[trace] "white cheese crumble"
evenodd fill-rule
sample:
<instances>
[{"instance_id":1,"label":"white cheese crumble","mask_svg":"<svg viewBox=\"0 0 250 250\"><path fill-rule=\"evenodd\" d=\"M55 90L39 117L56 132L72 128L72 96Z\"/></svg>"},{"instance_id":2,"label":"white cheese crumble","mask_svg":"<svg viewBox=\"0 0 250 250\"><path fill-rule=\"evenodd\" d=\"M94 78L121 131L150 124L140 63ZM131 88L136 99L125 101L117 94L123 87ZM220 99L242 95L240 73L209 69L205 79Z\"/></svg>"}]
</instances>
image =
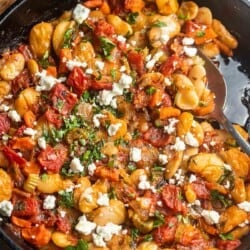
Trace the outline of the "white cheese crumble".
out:
<instances>
[{"instance_id":1,"label":"white cheese crumble","mask_svg":"<svg viewBox=\"0 0 250 250\"><path fill-rule=\"evenodd\" d=\"M73 11L73 17L76 22L80 24L84 23L82 22L84 21L88 18L90 11L91 10L87 8L81 4L77 4Z\"/></svg>"},{"instance_id":2,"label":"white cheese crumble","mask_svg":"<svg viewBox=\"0 0 250 250\"><path fill-rule=\"evenodd\" d=\"M193 45L195 41L194 40L193 38L189 37L184 37L182 40L182 44L185 45Z\"/></svg>"},{"instance_id":3,"label":"white cheese crumble","mask_svg":"<svg viewBox=\"0 0 250 250\"><path fill-rule=\"evenodd\" d=\"M184 138L186 144L192 147L197 147L199 146L199 142L198 141L191 132L187 132L185 136L185 140Z\"/></svg>"},{"instance_id":4,"label":"white cheese crumble","mask_svg":"<svg viewBox=\"0 0 250 250\"><path fill-rule=\"evenodd\" d=\"M88 165L87 170L88 168L88 174L91 176L93 176L96 169L96 167L95 163L90 163L92 164Z\"/></svg>"},{"instance_id":5,"label":"white cheese crumble","mask_svg":"<svg viewBox=\"0 0 250 250\"><path fill-rule=\"evenodd\" d=\"M189 178L189 183L191 183L197 180L197 179L196 175L192 174L191 174Z\"/></svg>"},{"instance_id":6,"label":"white cheese crumble","mask_svg":"<svg viewBox=\"0 0 250 250\"><path fill-rule=\"evenodd\" d=\"M159 154L159 155L158 159L161 164L164 165L168 163L168 156L164 154Z\"/></svg>"},{"instance_id":7,"label":"white cheese crumble","mask_svg":"<svg viewBox=\"0 0 250 250\"><path fill-rule=\"evenodd\" d=\"M213 224L217 224L219 221L220 217L219 213L213 210L203 210L201 213L202 216L208 224L212 225Z\"/></svg>"},{"instance_id":8,"label":"white cheese crumble","mask_svg":"<svg viewBox=\"0 0 250 250\"><path fill-rule=\"evenodd\" d=\"M224 165L223 165L226 170L231 171L232 171L232 167L228 164L224 163Z\"/></svg>"},{"instance_id":9,"label":"white cheese crumble","mask_svg":"<svg viewBox=\"0 0 250 250\"><path fill-rule=\"evenodd\" d=\"M101 206L109 206L109 197L107 193L98 193L98 195L97 204Z\"/></svg>"},{"instance_id":10,"label":"white cheese crumble","mask_svg":"<svg viewBox=\"0 0 250 250\"><path fill-rule=\"evenodd\" d=\"M2 104L0 106L0 111L3 112L7 112L10 108L8 105Z\"/></svg>"},{"instance_id":11,"label":"white cheese crumble","mask_svg":"<svg viewBox=\"0 0 250 250\"><path fill-rule=\"evenodd\" d=\"M12 213L13 209L13 205L10 201L4 200L0 202L0 214L3 216L10 217Z\"/></svg>"},{"instance_id":12,"label":"white cheese crumble","mask_svg":"<svg viewBox=\"0 0 250 250\"><path fill-rule=\"evenodd\" d=\"M125 43L126 42L126 38L124 36L120 35L117 36L117 41L122 42L120 43Z\"/></svg>"},{"instance_id":13,"label":"white cheese crumble","mask_svg":"<svg viewBox=\"0 0 250 250\"><path fill-rule=\"evenodd\" d=\"M119 71L121 72L125 72L126 70L126 66L124 65L122 66L121 66Z\"/></svg>"},{"instance_id":14,"label":"white cheese crumble","mask_svg":"<svg viewBox=\"0 0 250 250\"><path fill-rule=\"evenodd\" d=\"M100 120L98 120L105 117L105 115L101 114L95 114L93 117L93 119L94 127L99 128L100 126Z\"/></svg>"},{"instance_id":15,"label":"white cheese crumble","mask_svg":"<svg viewBox=\"0 0 250 250\"><path fill-rule=\"evenodd\" d=\"M16 110L10 110L8 113L8 117L14 122L20 122L21 121L21 117L20 116L17 112Z\"/></svg>"},{"instance_id":16,"label":"white cheese crumble","mask_svg":"<svg viewBox=\"0 0 250 250\"><path fill-rule=\"evenodd\" d=\"M247 212L250 212L250 202L249 201L245 201L243 202L242 202L238 204L237 204L239 208Z\"/></svg>"},{"instance_id":17,"label":"white cheese crumble","mask_svg":"<svg viewBox=\"0 0 250 250\"><path fill-rule=\"evenodd\" d=\"M121 123L117 123L115 124L111 124L108 128L108 135L111 136L115 136L116 134L119 130L122 125Z\"/></svg>"},{"instance_id":18,"label":"white cheese crumble","mask_svg":"<svg viewBox=\"0 0 250 250\"><path fill-rule=\"evenodd\" d=\"M197 53L197 48L185 46L182 48L184 49L184 53L189 57L194 57Z\"/></svg>"},{"instance_id":19,"label":"white cheese crumble","mask_svg":"<svg viewBox=\"0 0 250 250\"><path fill-rule=\"evenodd\" d=\"M75 227L75 230L80 233L86 235L90 235L95 229L96 228L96 224L90 221L88 221L85 215L83 215L78 218L78 222Z\"/></svg>"},{"instance_id":20,"label":"white cheese crumble","mask_svg":"<svg viewBox=\"0 0 250 250\"><path fill-rule=\"evenodd\" d=\"M33 136L37 134L37 131L31 128L28 127L24 129L23 133L26 135Z\"/></svg>"},{"instance_id":21,"label":"white cheese crumble","mask_svg":"<svg viewBox=\"0 0 250 250\"><path fill-rule=\"evenodd\" d=\"M40 137L39 139L38 137L38 146L42 149L46 149L46 141L44 137Z\"/></svg>"},{"instance_id":22,"label":"white cheese crumble","mask_svg":"<svg viewBox=\"0 0 250 250\"><path fill-rule=\"evenodd\" d=\"M40 84L36 86L36 90L40 92L41 91L47 91L51 90L56 83L65 81L66 79L65 77L57 78L59 79L52 77L54 76L47 75L47 74L46 70L42 70L42 71L35 74L36 76L40 78L39 83Z\"/></svg>"},{"instance_id":23,"label":"white cheese crumble","mask_svg":"<svg viewBox=\"0 0 250 250\"><path fill-rule=\"evenodd\" d=\"M69 60L67 61L66 62L66 67L71 71L72 71L74 67L80 67L85 68L87 67L87 63L85 62L83 62L75 60Z\"/></svg>"},{"instance_id":24,"label":"white cheese crumble","mask_svg":"<svg viewBox=\"0 0 250 250\"><path fill-rule=\"evenodd\" d=\"M43 205L43 209L47 209L50 210L55 208L56 206L56 197L53 195L47 195L45 199L44 200Z\"/></svg>"},{"instance_id":25,"label":"white cheese crumble","mask_svg":"<svg viewBox=\"0 0 250 250\"><path fill-rule=\"evenodd\" d=\"M185 177L183 174L183 170L182 169L178 169L175 174L174 176L176 180L176 184L178 185L182 185L184 183Z\"/></svg>"},{"instance_id":26,"label":"white cheese crumble","mask_svg":"<svg viewBox=\"0 0 250 250\"><path fill-rule=\"evenodd\" d=\"M146 68L148 69L152 69L157 61L161 58L160 57L164 55L163 51L160 51L156 53L152 58L152 59L149 60L146 64Z\"/></svg>"},{"instance_id":27,"label":"white cheese crumble","mask_svg":"<svg viewBox=\"0 0 250 250\"><path fill-rule=\"evenodd\" d=\"M81 163L79 158L74 157L71 162L70 165L70 170L74 173L81 173L84 169L84 168Z\"/></svg>"},{"instance_id":28,"label":"white cheese crumble","mask_svg":"<svg viewBox=\"0 0 250 250\"><path fill-rule=\"evenodd\" d=\"M173 133L176 131L176 127L175 125L180 121L174 118L169 118L171 119L168 119L169 124L165 126L164 127L164 132L168 134L172 134Z\"/></svg>"},{"instance_id":29,"label":"white cheese crumble","mask_svg":"<svg viewBox=\"0 0 250 250\"><path fill-rule=\"evenodd\" d=\"M105 65L103 61L97 61L96 60L95 65L99 70L103 70Z\"/></svg>"},{"instance_id":30,"label":"white cheese crumble","mask_svg":"<svg viewBox=\"0 0 250 250\"><path fill-rule=\"evenodd\" d=\"M93 198L92 193L93 195L93 189L90 187L89 187L86 189L85 190L82 195L83 198L88 202L93 202Z\"/></svg>"},{"instance_id":31,"label":"white cheese crumble","mask_svg":"<svg viewBox=\"0 0 250 250\"><path fill-rule=\"evenodd\" d=\"M130 160L135 162L139 162L141 159L141 149L136 147L132 147L131 149L130 147Z\"/></svg>"},{"instance_id":32,"label":"white cheese crumble","mask_svg":"<svg viewBox=\"0 0 250 250\"><path fill-rule=\"evenodd\" d=\"M170 147L170 149L177 151L184 151L186 147L184 142L178 137L176 137L176 139L175 144Z\"/></svg>"},{"instance_id":33,"label":"white cheese crumble","mask_svg":"<svg viewBox=\"0 0 250 250\"><path fill-rule=\"evenodd\" d=\"M147 180L147 176L145 175L141 175L139 178L138 188L141 190L146 190L151 188L150 182Z\"/></svg>"},{"instance_id":34,"label":"white cheese crumble","mask_svg":"<svg viewBox=\"0 0 250 250\"><path fill-rule=\"evenodd\" d=\"M111 239L113 235L118 235L122 229L122 226L114 224L109 222L104 226L97 226L96 229L96 233L93 233L93 241L96 246L101 247L106 247L106 241L112 240Z\"/></svg>"},{"instance_id":35,"label":"white cheese crumble","mask_svg":"<svg viewBox=\"0 0 250 250\"><path fill-rule=\"evenodd\" d=\"M94 71L92 70L94 69L88 68L85 70L85 73L90 75L93 74Z\"/></svg>"},{"instance_id":36,"label":"white cheese crumble","mask_svg":"<svg viewBox=\"0 0 250 250\"><path fill-rule=\"evenodd\" d=\"M124 73L121 75L120 81L119 79L119 82L122 86L125 90L126 89L130 87L133 81L133 78L131 76Z\"/></svg>"}]
</instances>

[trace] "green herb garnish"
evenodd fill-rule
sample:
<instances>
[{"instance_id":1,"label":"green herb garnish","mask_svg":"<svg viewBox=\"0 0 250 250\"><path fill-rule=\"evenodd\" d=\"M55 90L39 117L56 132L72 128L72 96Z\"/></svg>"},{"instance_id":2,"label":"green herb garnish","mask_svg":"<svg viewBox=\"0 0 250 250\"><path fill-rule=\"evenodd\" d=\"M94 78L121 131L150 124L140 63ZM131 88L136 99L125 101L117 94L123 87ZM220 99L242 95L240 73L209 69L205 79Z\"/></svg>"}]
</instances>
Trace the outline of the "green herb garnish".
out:
<instances>
[{"instance_id":1,"label":"green herb garnish","mask_svg":"<svg viewBox=\"0 0 250 250\"><path fill-rule=\"evenodd\" d=\"M62 48L69 48L71 47L71 43L73 35L74 30L72 28L68 28L70 29L67 29L65 33L64 32L63 41Z\"/></svg>"},{"instance_id":2,"label":"green herb garnish","mask_svg":"<svg viewBox=\"0 0 250 250\"><path fill-rule=\"evenodd\" d=\"M87 242L81 239L82 240L79 240L76 246L69 246L64 249L66 250L87 250L89 249L88 244Z\"/></svg>"},{"instance_id":3,"label":"green herb garnish","mask_svg":"<svg viewBox=\"0 0 250 250\"><path fill-rule=\"evenodd\" d=\"M232 234L230 233L225 233L223 234L219 234L219 237L223 240L233 240L234 239Z\"/></svg>"},{"instance_id":4,"label":"green herb garnish","mask_svg":"<svg viewBox=\"0 0 250 250\"><path fill-rule=\"evenodd\" d=\"M115 48L115 44L112 41L105 37L100 37L99 40L100 40L100 44L102 51L103 54L105 58L109 58L113 49Z\"/></svg>"},{"instance_id":5,"label":"green herb garnish","mask_svg":"<svg viewBox=\"0 0 250 250\"><path fill-rule=\"evenodd\" d=\"M160 226L165 224L165 219L163 215L158 211L157 210L154 214L155 219L153 223L153 227L156 228Z\"/></svg>"},{"instance_id":6,"label":"green herb garnish","mask_svg":"<svg viewBox=\"0 0 250 250\"><path fill-rule=\"evenodd\" d=\"M139 13L137 12L132 12L128 14L127 17L127 22L130 24L135 24L136 23L136 19L139 15Z\"/></svg>"},{"instance_id":7,"label":"green herb garnish","mask_svg":"<svg viewBox=\"0 0 250 250\"><path fill-rule=\"evenodd\" d=\"M70 208L74 207L74 205L73 192L60 191L59 194L59 205L65 207Z\"/></svg>"},{"instance_id":8,"label":"green herb garnish","mask_svg":"<svg viewBox=\"0 0 250 250\"><path fill-rule=\"evenodd\" d=\"M165 27L168 25L166 23L158 20L157 21L153 23L152 27Z\"/></svg>"},{"instance_id":9,"label":"green herb garnish","mask_svg":"<svg viewBox=\"0 0 250 250\"><path fill-rule=\"evenodd\" d=\"M196 34L197 37L203 37L205 34L205 32L203 31L198 31Z\"/></svg>"}]
</instances>

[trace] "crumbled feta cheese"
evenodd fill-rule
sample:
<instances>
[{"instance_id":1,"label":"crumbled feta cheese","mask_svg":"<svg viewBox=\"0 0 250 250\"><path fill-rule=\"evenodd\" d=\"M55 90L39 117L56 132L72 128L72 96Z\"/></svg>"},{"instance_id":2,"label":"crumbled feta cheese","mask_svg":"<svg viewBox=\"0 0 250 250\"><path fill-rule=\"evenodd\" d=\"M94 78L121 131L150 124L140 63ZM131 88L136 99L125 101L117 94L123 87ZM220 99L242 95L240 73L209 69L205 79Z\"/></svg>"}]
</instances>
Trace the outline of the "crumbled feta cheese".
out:
<instances>
[{"instance_id":1,"label":"crumbled feta cheese","mask_svg":"<svg viewBox=\"0 0 250 250\"><path fill-rule=\"evenodd\" d=\"M25 128L23 132L25 135L33 136L37 134L37 131L33 129L28 127L29 128Z\"/></svg>"},{"instance_id":2,"label":"crumbled feta cheese","mask_svg":"<svg viewBox=\"0 0 250 250\"><path fill-rule=\"evenodd\" d=\"M171 178L169 180L169 184L174 185L175 185L176 182L175 179Z\"/></svg>"},{"instance_id":3,"label":"crumbled feta cheese","mask_svg":"<svg viewBox=\"0 0 250 250\"><path fill-rule=\"evenodd\" d=\"M249 201L245 201L243 202L242 202L238 204L237 204L239 208L247 212L250 212L250 202Z\"/></svg>"},{"instance_id":4,"label":"crumbled feta cheese","mask_svg":"<svg viewBox=\"0 0 250 250\"><path fill-rule=\"evenodd\" d=\"M85 190L82 195L84 199L88 202L93 202L93 198L92 193L93 195L93 189L90 187L86 189Z\"/></svg>"},{"instance_id":5,"label":"crumbled feta cheese","mask_svg":"<svg viewBox=\"0 0 250 250\"><path fill-rule=\"evenodd\" d=\"M93 176L96 169L96 167L95 163L90 163L92 164L88 165L87 170L88 168L88 174L91 176Z\"/></svg>"},{"instance_id":6,"label":"crumbled feta cheese","mask_svg":"<svg viewBox=\"0 0 250 250\"><path fill-rule=\"evenodd\" d=\"M116 95L116 94L111 91L107 90L103 90L99 92L98 100L101 105L105 105L106 106L110 105L113 99Z\"/></svg>"},{"instance_id":7,"label":"crumbled feta cheese","mask_svg":"<svg viewBox=\"0 0 250 250\"><path fill-rule=\"evenodd\" d=\"M184 183L185 177L183 174L183 170L182 169L178 169L175 174L174 176L176 180L176 184L178 185L182 185Z\"/></svg>"},{"instance_id":8,"label":"crumbled feta cheese","mask_svg":"<svg viewBox=\"0 0 250 250\"><path fill-rule=\"evenodd\" d=\"M225 184L224 183L224 187L227 189L230 189L231 186L230 181L227 180Z\"/></svg>"},{"instance_id":9,"label":"crumbled feta cheese","mask_svg":"<svg viewBox=\"0 0 250 250\"><path fill-rule=\"evenodd\" d=\"M111 124L108 128L108 135L111 136L115 136L118 131L122 125L121 123L117 123L115 124Z\"/></svg>"},{"instance_id":10,"label":"crumbled feta cheese","mask_svg":"<svg viewBox=\"0 0 250 250\"><path fill-rule=\"evenodd\" d=\"M90 221L88 221L85 215L83 215L78 218L78 222L75 227L75 230L80 233L86 235L90 235L95 229L96 228L96 224Z\"/></svg>"},{"instance_id":11,"label":"crumbled feta cheese","mask_svg":"<svg viewBox=\"0 0 250 250\"><path fill-rule=\"evenodd\" d=\"M112 99L110 103L110 106L115 109L117 109L117 100L116 99Z\"/></svg>"},{"instance_id":12,"label":"crumbled feta cheese","mask_svg":"<svg viewBox=\"0 0 250 250\"><path fill-rule=\"evenodd\" d=\"M197 53L197 48L185 46L182 48L184 49L184 53L189 57L194 57Z\"/></svg>"},{"instance_id":13,"label":"crumbled feta cheese","mask_svg":"<svg viewBox=\"0 0 250 250\"><path fill-rule=\"evenodd\" d=\"M171 86L172 84L171 80L167 77L165 77L164 80L164 84L167 86Z\"/></svg>"},{"instance_id":14,"label":"crumbled feta cheese","mask_svg":"<svg viewBox=\"0 0 250 250\"><path fill-rule=\"evenodd\" d=\"M109 198L107 193L102 194L104 193L98 193L98 195L97 204L101 206L109 206Z\"/></svg>"},{"instance_id":15,"label":"crumbled feta cheese","mask_svg":"<svg viewBox=\"0 0 250 250\"><path fill-rule=\"evenodd\" d=\"M160 51L158 52L153 56L151 60L147 61L146 66L147 69L152 69L157 61L158 61L163 54L164 54L163 51Z\"/></svg>"},{"instance_id":16,"label":"crumbled feta cheese","mask_svg":"<svg viewBox=\"0 0 250 250\"><path fill-rule=\"evenodd\" d=\"M124 36L118 35L117 37L117 41L122 42L120 43L125 43L126 42L126 38Z\"/></svg>"},{"instance_id":17,"label":"crumbled feta cheese","mask_svg":"<svg viewBox=\"0 0 250 250\"><path fill-rule=\"evenodd\" d=\"M244 227L248 225L249 223L248 219L247 221L246 219L244 222L239 224L238 226L240 227Z\"/></svg>"},{"instance_id":18,"label":"crumbled feta cheese","mask_svg":"<svg viewBox=\"0 0 250 250\"><path fill-rule=\"evenodd\" d=\"M181 151L185 150L186 147L184 142L178 137L176 137L176 139L175 144L170 147L171 149L177 151Z\"/></svg>"},{"instance_id":19,"label":"crumbled feta cheese","mask_svg":"<svg viewBox=\"0 0 250 250\"><path fill-rule=\"evenodd\" d=\"M161 164L164 165L168 163L168 156L164 154L159 154L159 155L158 159Z\"/></svg>"},{"instance_id":20,"label":"crumbled feta cheese","mask_svg":"<svg viewBox=\"0 0 250 250\"><path fill-rule=\"evenodd\" d=\"M133 81L133 78L131 76L124 73L121 75L120 81L119 79L119 83L123 86L122 87L125 89L129 88Z\"/></svg>"},{"instance_id":21,"label":"crumbled feta cheese","mask_svg":"<svg viewBox=\"0 0 250 250\"><path fill-rule=\"evenodd\" d=\"M93 117L93 119L94 127L99 128L100 126L100 120L98 120L105 117L105 115L101 114L95 114Z\"/></svg>"},{"instance_id":22,"label":"crumbled feta cheese","mask_svg":"<svg viewBox=\"0 0 250 250\"><path fill-rule=\"evenodd\" d=\"M120 72L125 72L126 70L126 66L124 65L120 67Z\"/></svg>"},{"instance_id":23,"label":"crumbled feta cheese","mask_svg":"<svg viewBox=\"0 0 250 250\"><path fill-rule=\"evenodd\" d=\"M8 112L8 116L12 121L16 122L20 122L21 121L21 117L20 116L17 112L16 110L11 110Z\"/></svg>"},{"instance_id":24,"label":"crumbled feta cheese","mask_svg":"<svg viewBox=\"0 0 250 250\"><path fill-rule=\"evenodd\" d=\"M47 195L45 199L44 200L43 205L43 209L47 209L50 210L55 208L56 206L56 197L53 195Z\"/></svg>"},{"instance_id":25,"label":"crumbled feta cheese","mask_svg":"<svg viewBox=\"0 0 250 250\"><path fill-rule=\"evenodd\" d=\"M146 190L151 188L150 182L147 180L147 176L145 175L141 175L139 178L138 188L141 190Z\"/></svg>"},{"instance_id":26,"label":"crumbled feta cheese","mask_svg":"<svg viewBox=\"0 0 250 250\"><path fill-rule=\"evenodd\" d=\"M0 112L7 112L10 108L8 105L2 104L0 106Z\"/></svg>"},{"instance_id":27,"label":"crumbled feta cheese","mask_svg":"<svg viewBox=\"0 0 250 250\"><path fill-rule=\"evenodd\" d=\"M62 210L59 210L58 212L60 216L60 217L64 218L66 215L66 211Z\"/></svg>"},{"instance_id":28,"label":"crumbled feta cheese","mask_svg":"<svg viewBox=\"0 0 250 250\"><path fill-rule=\"evenodd\" d=\"M42 149L46 149L46 141L44 137L40 137L39 139L38 137L38 146Z\"/></svg>"},{"instance_id":29,"label":"crumbled feta cheese","mask_svg":"<svg viewBox=\"0 0 250 250\"><path fill-rule=\"evenodd\" d=\"M211 141L210 144L211 146L215 146L217 144L216 141Z\"/></svg>"},{"instance_id":30,"label":"crumbled feta cheese","mask_svg":"<svg viewBox=\"0 0 250 250\"><path fill-rule=\"evenodd\" d=\"M74 157L71 162L70 165L70 170L74 173L81 173L84 169L84 168L81 163L79 158Z\"/></svg>"},{"instance_id":31,"label":"crumbled feta cheese","mask_svg":"<svg viewBox=\"0 0 250 250\"><path fill-rule=\"evenodd\" d=\"M184 37L182 40L182 44L185 45L193 45L194 43L194 39L190 37Z\"/></svg>"},{"instance_id":32,"label":"crumbled feta cheese","mask_svg":"<svg viewBox=\"0 0 250 250\"><path fill-rule=\"evenodd\" d=\"M10 201L4 200L0 202L0 214L3 216L10 217L12 213L13 209L13 205Z\"/></svg>"},{"instance_id":33,"label":"crumbled feta cheese","mask_svg":"<svg viewBox=\"0 0 250 250\"><path fill-rule=\"evenodd\" d=\"M111 240L112 236L114 235L118 235L122 229L122 226L114 224L109 222L104 226L97 226L96 229L96 233L93 233L93 240L95 245L99 247L105 247L106 245L106 243L104 242Z\"/></svg>"},{"instance_id":34,"label":"crumbled feta cheese","mask_svg":"<svg viewBox=\"0 0 250 250\"><path fill-rule=\"evenodd\" d=\"M164 127L164 132L168 134L171 134L175 132L176 131L176 127L175 125L180 121L174 118L170 118L169 120L168 118L168 122L169 124L165 126Z\"/></svg>"},{"instance_id":35,"label":"crumbled feta cheese","mask_svg":"<svg viewBox=\"0 0 250 250\"><path fill-rule=\"evenodd\" d=\"M95 65L99 70L103 70L105 65L103 61L97 61L96 60Z\"/></svg>"},{"instance_id":36,"label":"crumbled feta cheese","mask_svg":"<svg viewBox=\"0 0 250 250\"><path fill-rule=\"evenodd\" d=\"M232 171L232 167L228 164L224 163L224 165L223 165L226 170L231 171Z\"/></svg>"},{"instance_id":37,"label":"crumbled feta cheese","mask_svg":"<svg viewBox=\"0 0 250 250\"><path fill-rule=\"evenodd\" d=\"M94 69L88 68L85 70L85 73L90 75L93 74L94 71L92 70Z\"/></svg>"},{"instance_id":38,"label":"crumbled feta cheese","mask_svg":"<svg viewBox=\"0 0 250 250\"><path fill-rule=\"evenodd\" d=\"M192 133L188 132L187 132L185 136L185 140L184 138L186 144L193 147L197 147L199 146L199 142L198 141L194 136Z\"/></svg>"},{"instance_id":39,"label":"crumbled feta cheese","mask_svg":"<svg viewBox=\"0 0 250 250\"><path fill-rule=\"evenodd\" d=\"M219 222L220 216L218 212L211 210L203 210L201 213L202 216L208 224L212 225L213 224L217 224Z\"/></svg>"},{"instance_id":40,"label":"crumbled feta cheese","mask_svg":"<svg viewBox=\"0 0 250 250\"><path fill-rule=\"evenodd\" d=\"M134 147L130 148L130 160L135 162L139 162L141 159L141 149L139 148Z\"/></svg>"},{"instance_id":41,"label":"crumbled feta cheese","mask_svg":"<svg viewBox=\"0 0 250 250\"><path fill-rule=\"evenodd\" d=\"M73 11L73 17L76 22L80 24L84 23L82 22L84 21L88 18L90 11L91 10L87 8L81 4L77 4Z\"/></svg>"},{"instance_id":42,"label":"crumbled feta cheese","mask_svg":"<svg viewBox=\"0 0 250 250\"><path fill-rule=\"evenodd\" d=\"M129 41L131 45L135 47L137 42L135 40L131 40Z\"/></svg>"},{"instance_id":43,"label":"crumbled feta cheese","mask_svg":"<svg viewBox=\"0 0 250 250\"><path fill-rule=\"evenodd\" d=\"M189 183L191 183L197 180L197 179L196 175L192 174L191 174L189 178Z\"/></svg>"},{"instance_id":44,"label":"crumbled feta cheese","mask_svg":"<svg viewBox=\"0 0 250 250\"><path fill-rule=\"evenodd\" d=\"M75 60L69 60L67 61L66 62L66 67L71 71L72 71L74 67L80 67L85 68L87 67L87 63L85 62L83 62Z\"/></svg>"}]
</instances>

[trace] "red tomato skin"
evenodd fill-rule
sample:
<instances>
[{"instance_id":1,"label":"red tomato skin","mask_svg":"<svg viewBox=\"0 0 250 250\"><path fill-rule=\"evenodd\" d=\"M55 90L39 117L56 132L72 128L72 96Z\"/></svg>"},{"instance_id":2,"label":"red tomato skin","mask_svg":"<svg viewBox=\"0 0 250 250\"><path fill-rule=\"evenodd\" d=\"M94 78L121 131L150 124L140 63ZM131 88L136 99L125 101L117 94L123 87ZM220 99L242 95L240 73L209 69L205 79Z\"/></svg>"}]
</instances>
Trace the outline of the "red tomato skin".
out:
<instances>
[{"instance_id":1,"label":"red tomato skin","mask_svg":"<svg viewBox=\"0 0 250 250\"><path fill-rule=\"evenodd\" d=\"M219 248L217 249L224 250L234 250L238 248L241 244L240 240L217 240L216 245Z\"/></svg>"},{"instance_id":2,"label":"red tomato skin","mask_svg":"<svg viewBox=\"0 0 250 250\"><path fill-rule=\"evenodd\" d=\"M12 79L11 85L11 89L14 94L16 94L21 90L26 88L29 87L31 81L30 78L29 73L27 69L24 69L13 81Z\"/></svg>"},{"instance_id":3,"label":"red tomato skin","mask_svg":"<svg viewBox=\"0 0 250 250\"><path fill-rule=\"evenodd\" d=\"M159 70L163 75L167 77L174 73L179 67L180 69L181 63L181 58L175 54L171 56L160 66L160 70Z\"/></svg>"},{"instance_id":4,"label":"red tomato skin","mask_svg":"<svg viewBox=\"0 0 250 250\"><path fill-rule=\"evenodd\" d=\"M63 165L67 157L67 150L64 146L60 145L61 146L57 145L57 146L53 148L49 145L45 148L47 149L42 150L38 156L38 161L44 170L45 170L52 173L59 173L61 168Z\"/></svg>"},{"instance_id":5,"label":"red tomato skin","mask_svg":"<svg viewBox=\"0 0 250 250\"><path fill-rule=\"evenodd\" d=\"M11 161L9 162L14 162L20 165L22 165L26 163L26 160L22 157L9 147L8 146L4 146L2 150L2 151L6 157Z\"/></svg>"},{"instance_id":6,"label":"red tomato skin","mask_svg":"<svg viewBox=\"0 0 250 250\"><path fill-rule=\"evenodd\" d=\"M199 182L200 181L196 181L191 183L192 188L196 194L199 199L210 199L210 193L208 189L206 188L205 183Z\"/></svg>"},{"instance_id":7,"label":"red tomato skin","mask_svg":"<svg viewBox=\"0 0 250 250\"><path fill-rule=\"evenodd\" d=\"M181 193L181 188L174 185L167 184L163 187L162 192L162 198L166 206L171 209L175 212L186 213L186 207L182 202L179 197L179 196Z\"/></svg>"},{"instance_id":8,"label":"red tomato skin","mask_svg":"<svg viewBox=\"0 0 250 250\"><path fill-rule=\"evenodd\" d=\"M57 230L62 232L64 233L68 233L71 229L71 225L69 221L66 217L58 217L56 222Z\"/></svg>"},{"instance_id":9,"label":"red tomato skin","mask_svg":"<svg viewBox=\"0 0 250 250\"><path fill-rule=\"evenodd\" d=\"M69 114L74 107L77 102L77 98L76 95L69 91L66 86L60 83L57 83L53 88L51 92L51 97L53 105L53 108L59 112L60 114L65 115ZM59 105L60 102L62 102L62 105Z\"/></svg>"},{"instance_id":10,"label":"red tomato skin","mask_svg":"<svg viewBox=\"0 0 250 250\"><path fill-rule=\"evenodd\" d=\"M98 91L101 90L112 90L113 84L110 82L105 82L97 81L93 80L92 82L91 80L91 89Z\"/></svg>"},{"instance_id":11,"label":"red tomato skin","mask_svg":"<svg viewBox=\"0 0 250 250\"><path fill-rule=\"evenodd\" d=\"M175 235L178 223L178 219L174 216L170 216L165 218L165 224L155 229L154 230L152 234L155 242L159 245L170 244L174 241L175 237Z\"/></svg>"},{"instance_id":12,"label":"red tomato skin","mask_svg":"<svg viewBox=\"0 0 250 250\"><path fill-rule=\"evenodd\" d=\"M8 132L10 128L10 119L9 119L7 114L6 113L2 113L1 115L0 113L0 135L4 134Z\"/></svg>"},{"instance_id":13,"label":"red tomato skin","mask_svg":"<svg viewBox=\"0 0 250 250\"><path fill-rule=\"evenodd\" d=\"M162 129L151 127L145 132L143 136L144 140L145 140L153 145L153 146L158 147L162 147L168 145L172 140L171 136L167 135L169 134L164 133Z\"/></svg>"},{"instance_id":14,"label":"red tomato skin","mask_svg":"<svg viewBox=\"0 0 250 250\"><path fill-rule=\"evenodd\" d=\"M140 53L134 51L130 51L128 54L128 60L132 69L136 71L138 75L142 75L145 71L144 64L145 63L144 56Z\"/></svg>"},{"instance_id":15,"label":"red tomato skin","mask_svg":"<svg viewBox=\"0 0 250 250\"><path fill-rule=\"evenodd\" d=\"M29 197L31 198L17 199L14 204L14 209L12 213L12 215L19 217L28 217L37 216L39 212L39 204L37 199L33 197Z\"/></svg>"},{"instance_id":16,"label":"red tomato skin","mask_svg":"<svg viewBox=\"0 0 250 250\"><path fill-rule=\"evenodd\" d=\"M47 121L52 124L57 128L60 128L62 126L63 122L61 115L56 112L56 111L52 109L48 109L45 113L46 114L44 114Z\"/></svg>"},{"instance_id":17,"label":"red tomato skin","mask_svg":"<svg viewBox=\"0 0 250 250\"><path fill-rule=\"evenodd\" d=\"M91 84L90 81L86 75L80 67L74 67L72 71L70 73L67 79L67 84L72 87L75 93L79 96L81 96L84 91L88 90Z\"/></svg>"},{"instance_id":18,"label":"red tomato skin","mask_svg":"<svg viewBox=\"0 0 250 250\"><path fill-rule=\"evenodd\" d=\"M100 20L96 25L94 32L94 33L97 37L104 36L111 37L114 33L115 35L115 31L113 26L104 20Z\"/></svg>"}]
</instances>

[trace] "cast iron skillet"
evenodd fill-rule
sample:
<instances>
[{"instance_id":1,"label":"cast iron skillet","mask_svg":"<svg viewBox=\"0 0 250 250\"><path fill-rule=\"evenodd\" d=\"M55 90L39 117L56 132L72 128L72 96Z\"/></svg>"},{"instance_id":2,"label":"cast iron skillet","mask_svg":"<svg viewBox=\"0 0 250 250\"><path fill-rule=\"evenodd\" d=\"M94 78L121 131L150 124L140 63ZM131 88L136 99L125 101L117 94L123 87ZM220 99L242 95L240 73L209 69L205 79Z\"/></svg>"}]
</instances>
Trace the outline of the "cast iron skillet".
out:
<instances>
[{"instance_id":1,"label":"cast iron skillet","mask_svg":"<svg viewBox=\"0 0 250 250\"><path fill-rule=\"evenodd\" d=\"M232 122L236 122L242 125L246 123L248 116L248 109L242 104L241 100L245 87L249 88L250 76L250 48L249 44L250 38L250 33L249 29L250 25L250 3L246 0L194 0L201 6L208 6L212 11L214 16L223 22L236 36L240 45L232 59L220 58L221 69L228 85L228 94L226 104L225 113ZM65 10L71 9L78 1L76 0L45 0L41 1L27 0L17 0L9 9L0 16L0 53L6 49L15 47L18 43L26 41L28 32L33 25L44 20L49 20L59 16ZM9 245L11 249L22 250L29 250L33 249L18 237L14 235L7 223L0 224L0 238L4 238ZM250 234L244 240L239 250L250 250Z\"/></svg>"}]
</instances>

